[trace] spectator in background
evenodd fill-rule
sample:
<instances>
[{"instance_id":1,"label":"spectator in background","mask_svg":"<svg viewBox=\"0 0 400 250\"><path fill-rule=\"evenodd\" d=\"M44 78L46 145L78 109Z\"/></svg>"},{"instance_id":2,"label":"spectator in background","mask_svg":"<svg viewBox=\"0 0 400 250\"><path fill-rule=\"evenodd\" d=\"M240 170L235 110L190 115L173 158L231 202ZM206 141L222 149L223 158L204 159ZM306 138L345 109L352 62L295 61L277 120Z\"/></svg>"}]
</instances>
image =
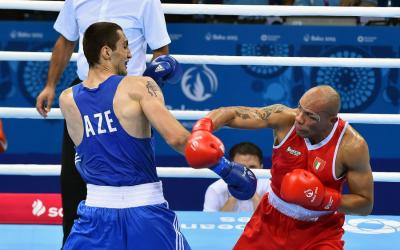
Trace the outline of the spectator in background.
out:
<instances>
[{"instance_id":1,"label":"spectator in background","mask_svg":"<svg viewBox=\"0 0 400 250\"><path fill-rule=\"evenodd\" d=\"M268 5L270 4L270 0L224 0L223 2L224 4L239 5Z\"/></svg>"},{"instance_id":2,"label":"spectator in background","mask_svg":"<svg viewBox=\"0 0 400 250\"><path fill-rule=\"evenodd\" d=\"M378 6L381 7L400 7L400 1L398 0L377 0Z\"/></svg>"},{"instance_id":3,"label":"spectator in background","mask_svg":"<svg viewBox=\"0 0 400 250\"><path fill-rule=\"evenodd\" d=\"M282 0L224 0L223 3L229 5L279 5L283 4ZM262 24L266 24L268 18L265 16L237 16L235 17L239 23L247 23Z\"/></svg>"},{"instance_id":4,"label":"spectator in background","mask_svg":"<svg viewBox=\"0 0 400 250\"><path fill-rule=\"evenodd\" d=\"M243 5L279 5L283 4L283 3L288 0L192 0L192 3L203 4L227 4L236 5L234 4ZM176 0L171 0L168 2L176 2L174 1L180 2Z\"/></svg>"},{"instance_id":5,"label":"spectator in background","mask_svg":"<svg viewBox=\"0 0 400 250\"><path fill-rule=\"evenodd\" d=\"M6 137L4 132L3 130L2 121L0 118L0 153L2 153L6 151L7 147L8 146Z\"/></svg>"},{"instance_id":6,"label":"spectator in background","mask_svg":"<svg viewBox=\"0 0 400 250\"><path fill-rule=\"evenodd\" d=\"M197 4L216 4L237 5L282 5L285 0L192 0L192 3ZM248 23L263 24L267 23L267 17L263 16L250 16L225 15L221 16L213 16L207 21L215 23L217 22L228 23ZM209 16L198 16L197 18L209 19ZM175 1L171 0L169 1Z\"/></svg>"},{"instance_id":7,"label":"spectator in background","mask_svg":"<svg viewBox=\"0 0 400 250\"><path fill-rule=\"evenodd\" d=\"M192 0L192 3L195 4L223 4L224 0ZM175 0L171 0L173 1Z\"/></svg>"},{"instance_id":8,"label":"spectator in background","mask_svg":"<svg viewBox=\"0 0 400 250\"><path fill-rule=\"evenodd\" d=\"M258 205L262 197L267 190L270 181L266 179L258 179L257 184L257 191L251 199L247 200L237 200L229 193L227 184L221 179L210 185L207 189L205 196L204 209L203 211L209 212L226 211L235 211L239 212L244 211L254 211ZM263 169L263 155L261 149L256 145L249 142L243 142L233 146L229 152L230 160L252 169Z\"/></svg>"},{"instance_id":9,"label":"spectator in background","mask_svg":"<svg viewBox=\"0 0 400 250\"><path fill-rule=\"evenodd\" d=\"M377 0L377 3L379 7L400 7L400 1L398 0ZM386 25L399 25L400 23L400 19L398 18L387 18L385 22Z\"/></svg>"},{"instance_id":10,"label":"spectator in background","mask_svg":"<svg viewBox=\"0 0 400 250\"><path fill-rule=\"evenodd\" d=\"M291 5L310 6L377 6L377 0L285 0L287 4Z\"/></svg>"}]
</instances>

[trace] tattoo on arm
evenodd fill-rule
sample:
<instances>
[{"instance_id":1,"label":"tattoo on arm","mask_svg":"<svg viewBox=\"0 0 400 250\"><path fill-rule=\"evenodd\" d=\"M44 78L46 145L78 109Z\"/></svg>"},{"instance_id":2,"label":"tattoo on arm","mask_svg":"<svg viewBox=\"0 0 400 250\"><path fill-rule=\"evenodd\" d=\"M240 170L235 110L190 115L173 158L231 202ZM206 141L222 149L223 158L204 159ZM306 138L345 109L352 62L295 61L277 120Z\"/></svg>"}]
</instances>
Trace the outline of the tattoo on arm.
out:
<instances>
[{"instance_id":1,"label":"tattoo on arm","mask_svg":"<svg viewBox=\"0 0 400 250\"><path fill-rule=\"evenodd\" d=\"M245 120L250 119L263 120L267 120L271 114L276 113L280 113L285 110L288 109L285 105L279 104L275 104L260 109L241 107L236 110L236 115L242 119Z\"/></svg>"},{"instance_id":2,"label":"tattoo on arm","mask_svg":"<svg viewBox=\"0 0 400 250\"><path fill-rule=\"evenodd\" d=\"M157 92L159 91L159 87L158 86L155 82L151 81L147 81L147 84L146 85L148 93L152 96L158 97L157 96Z\"/></svg>"}]
</instances>

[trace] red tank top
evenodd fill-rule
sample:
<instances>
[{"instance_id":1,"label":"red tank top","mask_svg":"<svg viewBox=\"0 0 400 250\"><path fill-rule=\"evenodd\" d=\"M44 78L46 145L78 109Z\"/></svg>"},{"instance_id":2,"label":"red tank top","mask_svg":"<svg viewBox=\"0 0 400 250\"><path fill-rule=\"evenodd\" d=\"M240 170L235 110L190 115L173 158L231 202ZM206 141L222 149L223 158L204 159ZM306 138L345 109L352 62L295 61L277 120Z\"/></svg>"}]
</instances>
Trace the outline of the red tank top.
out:
<instances>
[{"instance_id":1,"label":"red tank top","mask_svg":"<svg viewBox=\"0 0 400 250\"><path fill-rule=\"evenodd\" d=\"M344 178L336 178L335 173L335 165L336 155L342 138L347 127L348 123L339 118L335 124L330 134L318 144L312 144L307 138L303 138L297 135L294 125L279 145L273 146L271 176L271 187L275 194L280 194L280 187L283 176L294 169L305 169L314 173L322 182L326 186L341 192L344 180Z\"/></svg>"}]
</instances>

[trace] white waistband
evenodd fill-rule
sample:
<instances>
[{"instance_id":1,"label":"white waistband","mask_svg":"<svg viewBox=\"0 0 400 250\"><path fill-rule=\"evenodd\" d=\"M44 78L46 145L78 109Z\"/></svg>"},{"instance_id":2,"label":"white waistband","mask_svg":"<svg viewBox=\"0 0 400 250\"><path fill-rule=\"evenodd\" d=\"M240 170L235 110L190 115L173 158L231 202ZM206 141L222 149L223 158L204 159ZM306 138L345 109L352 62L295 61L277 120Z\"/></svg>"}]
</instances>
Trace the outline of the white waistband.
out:
<instances>
[{"instance_id":1,"label":"white waistband","mask_svg":"<svg viewBox=\"0 0 400 250\"><path fill-rule=\"evenodd\" d=\"M100 186L91 184L87 184L87 196L85 204L88 206L110 208L129 208L150 205L162 204L162 203L166 202L163 195L162 184L160 180L159 182L149 183L132 186L123 186L119 187L111 186Z\"/></svg>"},{"instance_id":2,"label":"white waistband","mask_svg":"<svg viewBox=\"0 0 400 250\"><path fill-rule=\"evenodd\" d=\"M283 214L292 218L303 221L317 221L319 217L332 213L332 211L316 211L307 209L299 205L291 203L286 202L278 197L273 191L271 187L269 185L269 187L268 194L269 192L268 199L270 204L276 209Z\"/></svg>"}]
</instances>

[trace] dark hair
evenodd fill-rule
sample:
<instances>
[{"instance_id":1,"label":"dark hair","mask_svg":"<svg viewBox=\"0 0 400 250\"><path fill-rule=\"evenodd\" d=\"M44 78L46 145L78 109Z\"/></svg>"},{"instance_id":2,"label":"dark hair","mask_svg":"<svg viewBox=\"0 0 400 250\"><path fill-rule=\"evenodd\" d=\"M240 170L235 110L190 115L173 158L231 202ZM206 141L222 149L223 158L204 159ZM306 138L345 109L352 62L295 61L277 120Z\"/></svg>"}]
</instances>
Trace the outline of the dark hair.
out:
<instances>
[{"instance_id":1,"label":"dark hair","mask_svg":"<svg viewBox=\"0 0 400 250\"><path fill-rule=\"evenodd\" d=\"M263 161L263 155L261 150L258 146L253 143L249 142L243 142L238 144L237 144L232 147L229 152L229 156L231 161L233 161L233 158L238 154L248 154L257 156L261 164Z\"/></svg>"},{"instance_id":2,"label":"dark hair","mask_svg":"<svg viewBox=\"0 0 400 250\"><path fill-rule=\"evenodd\" d=\"M107 46L114 50L116 49L116 44L120 37L116 31L123 29L117 24L109 22L98 22L94 23L88 27L84 34L83 43L83 50L89 66L93 66L99 62L99 55L102 47Z\"/></svg>"}]
</instances>

